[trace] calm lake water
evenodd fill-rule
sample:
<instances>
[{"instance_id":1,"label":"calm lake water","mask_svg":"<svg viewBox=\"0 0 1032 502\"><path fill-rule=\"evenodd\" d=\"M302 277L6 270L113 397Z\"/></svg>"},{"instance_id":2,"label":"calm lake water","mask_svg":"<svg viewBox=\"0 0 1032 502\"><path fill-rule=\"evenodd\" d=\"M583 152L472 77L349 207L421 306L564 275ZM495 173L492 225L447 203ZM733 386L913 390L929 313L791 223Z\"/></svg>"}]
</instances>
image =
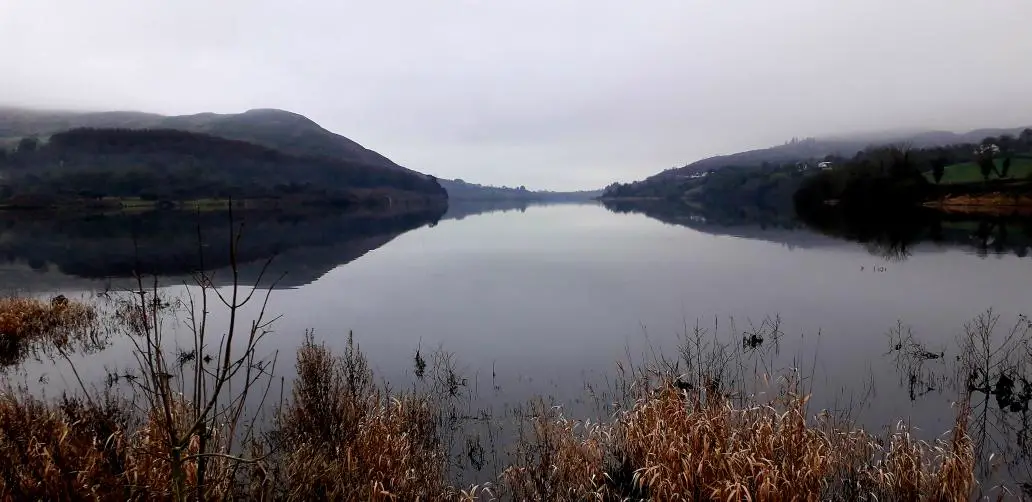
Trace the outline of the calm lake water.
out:
<instances>
[{"instance_id":1,"label":"calm lake water","mask_svg":"<svg viewBox=\"0 0 1032 502\"><path fill-rule=\"evenodd\" d=\"M1030 311L1031 260L1019 257L1022 240L996 252L986 248L999 240L976 226L947 225L948 234L962 237L935 243L908 243L905 252L886 252L880 247L825 235L798 225L722 224L698 215L685 215L677 225L634 212L614 212L598 204L541 206L477 214L477 207L459 207L443 217L313 221L285 218L248 222L242 239L255 241L252 262L277 252L272 270L283 277L272 294L269 311L283 315L262 348L280 353L278 370L289 379L294 353L307 329L332 347L341 348L351 330L381 379L403 386L412 381L414 353L441 347L454 353L477 396L473 407L501 410L539 396L552 396L574 416L594 413L584 385L604 386L620 361L641 361L662 353L675 357L678 337L698 324L739 345L744 331L768 318L781 318L777 368L798 367L812 389L815 409L855 403L854 417L876 430L909 419L925 437L934 438L952 425L957 391L942 381L967 323L991 307L1006 328ZM126 287L127 270L141 260L161 269L166 285L182 281L196 246L196 223L135 222L116 220L89 223L9 221L0 243L8 261L0 276L8 289L76 297L98 289ZM889 332L901 322L932 352L948 356L926 362L916 383L892 355ZM49 396L75 386L55 362L31 362L9 378L40 384ZM116 342L111 348L83 359L81 372L87 381L102 382L107 369L131 366L127 344ZM117 230L132 227L152 234L136 238L138 252L133 251L134 238ZM177 285L162 294L180 296L188 290ZM221 235L204 247L217 253ZM254 264L245 267L245 277L257 277Z\"/></svg>"}]
</instances>

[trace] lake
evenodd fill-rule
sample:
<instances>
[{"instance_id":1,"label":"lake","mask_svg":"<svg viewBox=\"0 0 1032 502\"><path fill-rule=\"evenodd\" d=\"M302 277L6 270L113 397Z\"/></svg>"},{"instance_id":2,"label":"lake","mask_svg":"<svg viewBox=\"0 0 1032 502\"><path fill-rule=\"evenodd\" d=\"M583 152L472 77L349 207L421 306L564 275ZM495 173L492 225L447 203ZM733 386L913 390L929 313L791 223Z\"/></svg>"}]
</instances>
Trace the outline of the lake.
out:
<instances>
[{"instance_id":1,"label":"lake","mask_svg":"<svg viewBox=\"0 0 1032 502\"><path fill-rule=\"evenodd\" d=\"M852 416L875 431L908 419L924 437L935 438L953 424L958 389L950 376L966 324L991 307L1004 331L1028 312L1032 269L1024 223L949 221L911 239L853 241L849 232L818 231L787 218L767 218L742 212L674 214L627 207L608 208L599 204L538 206L454 204L447 214L398 213L337 216L243 215L242 278L257 281L266 258L276 256L261 282L274 287L268 311L280 316L261 349L279 353L278 371L289 379L295 351L307 331L339 350L351 331L379 377L401 388L413 381L413 355L441 348L452 353L471 390L470 411L487 410L497 416L540 395L564 405L571 416L595 417L600 410L585 388L605 389L620 362L642 363L663 354L676 359L678 340L698 327L728 343L742 345L743 334L777 318L779 335L764 367L784 372L796 367L812 394L811 409L850 407ZM201 249L208 268L225 268L226 216L169 214L102 216L88 220L4 216L0 254L6 260L0 275L8 291L75 297L132 286L131 273L136 266L162 275L163 296L182 296L194 288L183 286ZM43 360L8 370L11 381L29 382L51 396L78 386L58 362ZM82 378L102 383L108 370L132 366L129 345L115 341L109 349L77 359ZM1027 407L1006 411L998 400L985 395L975 401L992 420L1027 424ZM901 361L893 330L900 326L937 358ZM1000 453L1014 437L1029 438L1027 425L989 435L984 453ZM1027 482L1029 457L1010 452L1016 463L1006 476ZM214 285L225 288L229 276L220 271ZM471 473L467 479L488 479L492 473Z\"/></svg>"}]
</instances>

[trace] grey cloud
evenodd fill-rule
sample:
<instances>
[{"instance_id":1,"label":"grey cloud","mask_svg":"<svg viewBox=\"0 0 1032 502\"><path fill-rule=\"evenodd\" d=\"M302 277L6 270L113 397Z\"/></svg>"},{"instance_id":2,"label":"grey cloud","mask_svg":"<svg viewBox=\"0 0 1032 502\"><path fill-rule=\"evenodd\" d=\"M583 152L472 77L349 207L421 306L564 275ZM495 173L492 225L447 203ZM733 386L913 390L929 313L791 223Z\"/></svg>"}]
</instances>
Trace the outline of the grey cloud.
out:
<instances>
[{"instance_id":1,"label":"grey cloud","mask_svg":"<svg viewBox=\"0 0 1032 502\"><path fill-rule=\"evenodd\" d=\"M0 46L5 48L4 70L0 74L0 102L50 108L135 109L165 113L230 112L257 107L277 107L299 112L416 170L480 182L558 189L595 187L616 180L631 180L704 156L779 143L788 137L907 127L959 129L1032 123L1032 36L1026 35L1032 4L1024 0L974 1L807 0L592 2L580 0L468 1L427 0L270 2L248 1L8 0L0 5Z\"/></svg>"}]
</instances>

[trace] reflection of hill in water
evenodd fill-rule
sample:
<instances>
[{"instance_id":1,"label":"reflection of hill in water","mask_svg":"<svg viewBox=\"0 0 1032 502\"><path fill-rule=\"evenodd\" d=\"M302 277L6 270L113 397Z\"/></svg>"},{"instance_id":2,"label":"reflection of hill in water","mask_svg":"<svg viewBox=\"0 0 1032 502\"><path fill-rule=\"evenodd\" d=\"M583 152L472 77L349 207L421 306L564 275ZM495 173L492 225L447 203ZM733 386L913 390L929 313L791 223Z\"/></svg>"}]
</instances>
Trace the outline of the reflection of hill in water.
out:
<instances>
[{"instance_id":1,"label":"reflection of hill in water","mask_svg":"<svg viewBox=\"0 0 1032 502\"><path fill-rule=\"evenodd\" d=\"M608 210L618 213L638 213L668 224L686 227L707 234L734 237L778 243L790 248L808 248L841 246L841 242L810 231L794 215L767 208L752 206L716 207L693 207L681 203L659 200L608 200L603 203Z\"/></svg>"},{"instance_id":2,"label":"reflection of hill in water","mask_svg":"<svg viewBox=\"0 0 1032 502\"><path fill-rule=\"evenodd\" d=\"M533 204L525 201L509 200L502 199L494 200L473 200L454 199L449 200L448 209L442 219L449 219L460 220L466 217L484 213L516 211L525 212L527 208Z\"/></svg>"},{"instance_id":3,"label":"reflection of hill in water","mask_svg":"<svg viewBox=\"0 0 1032 502\"><path fill-rule=\"evenodd\" d=\"M587 200L573 200L535 201L504 199L454 199L449 201L449 207L442 219L449 219L460 220L466 217L487 213L516 211L523 212L532 207L563 205L594 205L598 202Z\"/></svg>"},{"instance_id":4,"label":"reflection of hill in water","mask_svg":"<svg viewBox=\"0 0 1032 502\"><path fill-rule=\"evenodd\" d=\"M98 285L93 281L105 279L114 284L127 284L136 270L165 277L167 283L197 270L202 262L206 270L216 270L215 283L219 285L229 281L229 274L219 271L229 266L230 221L226 213L149 212L141 214L93 215L79 218L22 213L0 214L0 257L7 263L2 274L5 288L34 290ZM282 277L276 287L295 287L310 283L338 265L348 263L407 231L437 222L443 214L443 208L420 209L335 214L303 213L292 214L257 211L236 214L235 221L244 227L237 254L242 283L255 281L267 259L275 257L266 275L269 279Z\"/></svg>"},{"instance_id":5,"label":"reflection of hill in water","mask_svg":"<svg viewBox=\"0 0 1032 502\"><path fill-rule=\"evenodd\" d=\"M980 256L1012 253L1020 257L1026 257L1032 249L1032 219L946 215L934 211L917 209L912 212L879 219L848 218L834 211L801 219L793 215L762 208L745 206L695 208L673 201L605 201L605 207L617 213L639 213L669 224L682 226L706 233L779 243L789 247L841 247L843 240L862 244L871 254L893 260L902 260L916 252L936 252L952 247L969 251Z\"/></svg>"}]
</instances>

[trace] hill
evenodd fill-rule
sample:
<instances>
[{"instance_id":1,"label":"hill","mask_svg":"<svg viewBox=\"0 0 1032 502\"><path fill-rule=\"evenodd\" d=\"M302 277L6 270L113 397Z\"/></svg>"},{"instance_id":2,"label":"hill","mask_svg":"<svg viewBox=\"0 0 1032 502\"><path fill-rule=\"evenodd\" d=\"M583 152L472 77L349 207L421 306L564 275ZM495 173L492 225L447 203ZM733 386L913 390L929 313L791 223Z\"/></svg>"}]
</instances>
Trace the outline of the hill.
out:
<instances>
[{"instance_id":1,"label":"hill","mask_svg":"<svg viewBox=\"0 0 1032 502\"><path fill-rule=\"evenodd\" d=\"M87 112L43 111L6 107L0 107L0 146L13 143L22 137L35 136L45 138L55 133L78 128L143 129L175 129L249 142L299 156L315 156L347 161L355 165L366 165L408 171L381 155L341 135L328 131L303 115L276 109L256 109L237 114L223 114L207 113L179 116L169 116L138 112Z\"/></svg>"},{"instance_id":2,"label":"hill","mask_svg":"<svg viewBox=\"0 0 1032 502\"><path fill-rule=\"evenodd\" d=\"M738 171L738 178L744 185L747 178L756 177L758 173L749 172L758 168L768 172L780 172L788 176L794 176L795 164L808 163L812 169L820 160L839 161L855 157L858 152L889 144L907 144L914 148L925 149L955 145L976 144L989 137L1011 136L1016 137L1031 134L1028 128L996 128L992 129L979 129L963 133L956 133L945 131L902 131L835 137L795 139L784 144L765 148L706 158L678 168L668 169L641 181L628 184L615 184L608 187L603 198L681 197L688 190L707 183L701 178L718 170L734 168Z\"/></svg>"},{"instance_id":3,"label":"hill","mask_svg":"<svg viewBox=\"0 0 1032 502\"><path fill-rule=\"evenodd\" d=\"M191 115L171 116L139 112L78 112L33 110L0 106L0 149L13 149L19 140L25 137L36 137L44 139L56 133L78 128L129 129L174 129L252 143L300 157L317 157L345 161L354 166L364 166L416 173L398 165L386 157L343 136L327 130L308 118L291 112L274 109L255 109L237 114L204 113ZM487 186L456 180L440 180L450 198L472 200L519 200L527 202L589 200L601 195L601 191L565 192L532 191L515 188Z\"/></svg>"},{"instance_id":4,"label":"hill","mask_svg":"<svg viewBox=\"0 0 1032 502\"><path fill-rule=\"evenodd\" d=\"M434 178L413 172L327 157L302 157L243 141L178 130L142 129L76 129L54 134L43 144L30 139L22 140L15 152L0 155L0 202L10 207L31 208L62 206L73 204L106 207L113 204L124 205L126 199L142 199L158 206L217 199L262 199L268 202L288 204L349 206L356 204L391 205L398 201L445 204L446 194Z\"/></svg>"},{"instance_id":5,"label":"hill","mask_svg":"<svg viewBox=\"0 0 1032 502\"><path fill-rule=\"evenodd\" d=\"M645 180L703 173L710 170L728 166L745 167L757 167L765 164L777 164L792 163L831 156L851 157L859 151L875 146L894 144L908 144L916 148L926 148L966 143L977 143L988 137L998 137L1002 135L1019 136L1025 128L983 128L961 133L936 131L872 133L835 137L796 139L781 145L706 158L678 168L668 169Z\"/></svg>"}]
</instances>

